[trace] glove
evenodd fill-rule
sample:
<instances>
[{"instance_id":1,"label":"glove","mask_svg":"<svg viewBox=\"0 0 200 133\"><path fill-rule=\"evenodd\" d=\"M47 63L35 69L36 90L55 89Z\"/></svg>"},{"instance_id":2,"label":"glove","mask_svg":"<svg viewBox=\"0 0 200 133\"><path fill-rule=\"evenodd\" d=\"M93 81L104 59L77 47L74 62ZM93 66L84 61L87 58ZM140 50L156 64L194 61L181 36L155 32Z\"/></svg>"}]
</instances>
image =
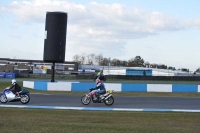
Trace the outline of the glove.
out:
<instances>
[{"instance_id":1,"label":"glove","mask_svg":"<svg viewBox=\"0 0 200 133\"><path fill-rule=\"evenodd\" d=\"M90 90L91 91L96 89L92 88L88 90Z\"/></svg>"}]
</instances>

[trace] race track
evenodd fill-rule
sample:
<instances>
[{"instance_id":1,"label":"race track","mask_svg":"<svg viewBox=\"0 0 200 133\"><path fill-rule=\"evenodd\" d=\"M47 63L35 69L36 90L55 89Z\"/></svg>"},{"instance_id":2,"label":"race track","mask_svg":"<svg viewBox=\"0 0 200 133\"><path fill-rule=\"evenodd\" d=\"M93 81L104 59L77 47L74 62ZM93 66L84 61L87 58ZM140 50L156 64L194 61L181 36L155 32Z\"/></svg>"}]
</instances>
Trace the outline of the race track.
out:
<instances>
[{"instance_id":1,"label":"race track","mask_svg":"<svg viewBox=\"0 0 200 133\"><path fill-rule=\"evenodd\" d=\"M164 111L189 112L200 112L200 98L196 97L164 97L157 97L127 96L116 96L113 94L115 102L112 106L107 106L103 103L94 103L92 102L88 105L83 105L81 102L81 95L60 95L38 94L31 94L31 99L29 103L27 104L20 104L22 103L18 101L16 102L9 102L5 104L0 103L0 107L9 107L28 108L32 108L59 109L68 109L89 110L115 110L136 111ZM5 79L0 81L1 82L10 82L10 79ZM25 79L18 79L19 82L21 82ZM30 79L28 80L32 80L34 79Z\"/></svg>"},{"instance_id":2,"label":"race track","mask_svg":"<svg viewBox=\"0 0 200 133\"><path fill-rule=\"evenodd\" d=\"M31 99L27 106L47 106L72 107L83 107L102 108L125 108L144 109L150 109L154 110L159 109L173 109L192 110L200 110L200 98L192 98L171 97L143 97L123 96L115 96L113 95L115 99L115 103L111 106L107 106L103 103L94 103L92 102L88 105L83 105L81 102L81 97L83 96L65 95L51 95L35 94L31 94ZM5 104L0 104L1 106L6 105L22 105L21 103L17 101L18 102L9 102Z\"/></svg>"}]
</instances>

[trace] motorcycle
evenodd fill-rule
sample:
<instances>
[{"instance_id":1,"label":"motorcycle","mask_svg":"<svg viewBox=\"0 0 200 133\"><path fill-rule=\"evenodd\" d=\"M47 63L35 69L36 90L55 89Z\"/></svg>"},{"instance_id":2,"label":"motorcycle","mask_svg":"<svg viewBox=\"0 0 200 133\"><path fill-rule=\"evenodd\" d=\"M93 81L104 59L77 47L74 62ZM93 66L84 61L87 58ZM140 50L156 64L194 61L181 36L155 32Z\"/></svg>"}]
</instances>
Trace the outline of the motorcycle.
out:
<instances>
[{"instance_id":1,"label":"motorcycle","mask_svg":"<svg viewBox=\"0 0 200 133\"><path fill-rule=\"evenodd\" d=\"M28 90L24 89L21 89L23 90L19 92L19 97L18 97L10 90L9 89L8 87L4 89L2 94L0 98L1 103L5 103L13 101L17 101L15 100L19 101L19 99L22 104L27 104L30 100L30 94Z\"/></svg>"},{"instance_id":2,"label":"motorcycle","mask_svg":"<svg viewBox=\"0 0 200 133\"><path fill-rule=\"evenodd\" d=\"M114 96L113 98L112 94L114 91L115 90L110 90L106 91L106 93L99 96L100 97L95 98L96 96L96 92L92 87L90 90L89 88L89 93L84 95L81 99L82 104L87 105L91 102L92 99L93 103L104 103L108 106L111 106L114 102Z\"/></svg>"}]
</instances>

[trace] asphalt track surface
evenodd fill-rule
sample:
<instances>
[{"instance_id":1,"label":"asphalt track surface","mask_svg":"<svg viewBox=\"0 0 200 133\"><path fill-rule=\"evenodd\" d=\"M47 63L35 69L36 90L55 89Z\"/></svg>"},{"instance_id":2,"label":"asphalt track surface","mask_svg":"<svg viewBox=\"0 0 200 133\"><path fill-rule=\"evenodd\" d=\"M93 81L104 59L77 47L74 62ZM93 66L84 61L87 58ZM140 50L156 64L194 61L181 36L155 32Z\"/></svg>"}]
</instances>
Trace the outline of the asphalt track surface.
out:
<instances>
[{"instance_id":1,"label":"asphalt track surface","mask_svg":"<svg viewBox=\"0 0 200 133\"><path fill-rule=\"evenodd\" d=\"M81 97L83 96L75 95L54 95L34 94L30 94L31 98L30 102L25 105L32 106L51 106L70 107L83 107L102 108L109 108L107 107L114 108L129 108L158 109L177 109L200 110L200 98L196 98L170 97L148 97L122 96L116 96L113 94L115 101L113 105L111 106L107 106L103 103L94 103L92 102L88 105L83 105L81 102ZM12 102L7 102L6 104L2 104L2 102L0 105L22 105L20 101L16 101Z\"/></svg>"}]
</instances>

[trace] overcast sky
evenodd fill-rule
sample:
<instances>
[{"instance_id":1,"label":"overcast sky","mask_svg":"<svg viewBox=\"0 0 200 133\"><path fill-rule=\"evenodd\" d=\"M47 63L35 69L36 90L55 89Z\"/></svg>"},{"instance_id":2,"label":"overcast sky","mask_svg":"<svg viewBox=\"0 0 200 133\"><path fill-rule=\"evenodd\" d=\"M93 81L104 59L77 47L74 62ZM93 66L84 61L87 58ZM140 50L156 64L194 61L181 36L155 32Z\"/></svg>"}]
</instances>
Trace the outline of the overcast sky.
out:
<instances>
[{"instance_id":1,"label":"overcast sky","mask_svg":"<svg viewBox=\"0 0 200 133\"><path fill-rule=\"evenodd\" d=\"M19 0L0 0L0 58L43 60L44 41L46 12L51 11L60 11L68 13L68 18L66 44L65 61L72 61L72 57L76 54L82 55L82 53L91 54L101 54L106 58L111 57L111 59L116 58L122 60L128 60L138 55L150 63L164 64L168 66L172 66L176 68L187 68L193 71L200 67L200 0L93 0L95 1L87 0Z\"/></svg>"}]
</instances>

